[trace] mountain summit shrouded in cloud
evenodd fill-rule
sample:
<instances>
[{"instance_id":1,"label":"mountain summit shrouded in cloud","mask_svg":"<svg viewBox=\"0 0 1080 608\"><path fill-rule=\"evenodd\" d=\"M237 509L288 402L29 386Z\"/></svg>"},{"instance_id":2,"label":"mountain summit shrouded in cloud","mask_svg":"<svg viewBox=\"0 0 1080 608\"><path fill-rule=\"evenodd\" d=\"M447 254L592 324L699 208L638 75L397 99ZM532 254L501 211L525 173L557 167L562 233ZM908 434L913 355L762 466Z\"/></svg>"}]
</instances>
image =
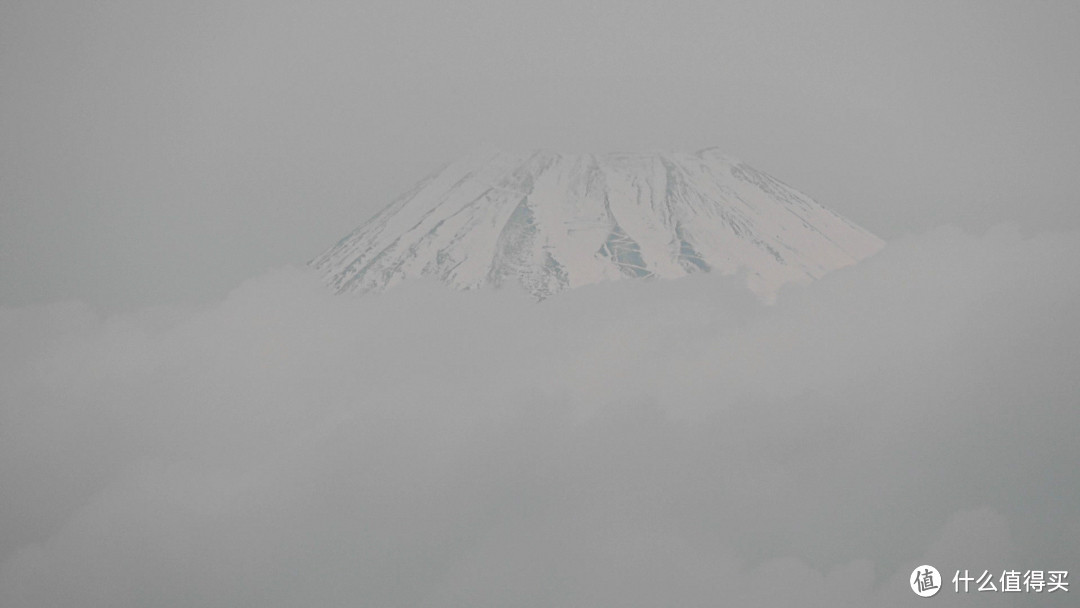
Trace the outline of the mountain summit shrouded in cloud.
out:
<instances>
[{"instance_id":1,"label":"mountain summit shrouded in cloud","mask_svg":"<svg viewBox=\"0 0 1080 608\"><path fill-rule=\"evenodd\" d=\"M543 298L569 288L623 278L675 278L702 271L746 274L749 289L768 299L786 282L806 282L874 254L884 242L776 179L741 162L708 149L695 153L582 154L568 155L540 151L525 155L488 150L453 163L419 183L311 263L338 292L380 291L409 278L434 277L459 289L518 282L535 297Z\"/></svg>"}]
</instances>

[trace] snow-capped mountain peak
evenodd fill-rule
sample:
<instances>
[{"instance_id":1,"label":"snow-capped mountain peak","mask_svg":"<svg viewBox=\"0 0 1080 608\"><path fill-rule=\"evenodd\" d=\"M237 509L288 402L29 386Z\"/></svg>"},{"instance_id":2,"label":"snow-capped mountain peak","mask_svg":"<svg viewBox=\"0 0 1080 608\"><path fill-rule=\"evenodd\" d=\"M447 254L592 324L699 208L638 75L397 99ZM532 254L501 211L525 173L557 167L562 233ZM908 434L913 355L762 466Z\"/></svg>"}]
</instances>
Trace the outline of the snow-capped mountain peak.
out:
<instances>
[{"instance_id":1,"label":"snow-capped mountain peak","mask_svg":"<svg viewBox=\"0 0 1080 608\"><path fill-rule=\"evenodd\" d=\"M518 282L539 298L586 284L626 278L674 278L705 270L728 274L745 271L750 289L768 299L786 282L806 282L839 267L850 265L882 248L883 241L774 178L710 147L695 154L659 152L564 155L546 151L516 154L487 149L450 164L425 179L311 262L337 292L380 291L409 278L432 276L461 289Z\"/></svg>"}]
</instances>

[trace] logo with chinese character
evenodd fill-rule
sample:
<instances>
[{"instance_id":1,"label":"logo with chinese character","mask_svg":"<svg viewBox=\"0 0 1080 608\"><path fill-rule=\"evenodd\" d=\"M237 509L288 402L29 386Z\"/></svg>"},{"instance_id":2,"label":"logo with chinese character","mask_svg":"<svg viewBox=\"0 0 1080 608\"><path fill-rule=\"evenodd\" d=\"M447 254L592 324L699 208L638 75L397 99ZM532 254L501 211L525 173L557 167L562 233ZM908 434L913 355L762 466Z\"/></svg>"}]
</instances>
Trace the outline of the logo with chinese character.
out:
<instances>
[{"instance_id":1,"label":"logo with chinese character","mask_svg":"<svg viewBox=\"0 0 1080 608\"><path fill-rule=\"evenodd\" d=\"M912 590L918 595L925 598L932 597L940 590L941 584L941 577L939 571L931 565L921 565L913 571L909 581Z\"/></svg>"}]
</instances>

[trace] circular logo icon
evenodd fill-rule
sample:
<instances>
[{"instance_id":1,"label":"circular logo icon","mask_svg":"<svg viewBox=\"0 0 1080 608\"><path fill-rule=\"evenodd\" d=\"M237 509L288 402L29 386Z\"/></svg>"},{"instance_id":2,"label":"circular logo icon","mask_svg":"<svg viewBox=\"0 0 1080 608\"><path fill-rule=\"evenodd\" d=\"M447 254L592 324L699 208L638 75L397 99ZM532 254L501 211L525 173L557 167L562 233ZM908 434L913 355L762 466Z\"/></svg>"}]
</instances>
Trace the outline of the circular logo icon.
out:
<instances>
[{"instance_id":1,"label":"circular logo icon","mask_svg":"<svg viewBox=\"0 0 1080 608\"><path fill-rule=\"evenodd\" d=\"M932 566L928 565L922 565L915 569L912 573L909 580L911 588L918 596L926 598L934 596L940 589L942 583L940 574L938 570Z\"/></svg>"}]
</instances>

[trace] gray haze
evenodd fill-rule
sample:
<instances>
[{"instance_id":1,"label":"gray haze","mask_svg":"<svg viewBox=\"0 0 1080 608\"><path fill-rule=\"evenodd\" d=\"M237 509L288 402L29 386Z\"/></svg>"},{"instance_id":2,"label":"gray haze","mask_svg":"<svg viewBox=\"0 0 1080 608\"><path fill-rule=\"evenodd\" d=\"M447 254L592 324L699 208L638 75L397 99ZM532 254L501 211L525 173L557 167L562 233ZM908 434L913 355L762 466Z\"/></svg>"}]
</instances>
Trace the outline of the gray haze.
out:
<instances>
[{"instance_id":1,"label":"gray haze","mask_svg":"<svg viewBox=\"0 0 1080 608\"><path fill-rule=\"evenodd\" d=\"M490 2L6 2L0 2L0 604L3 608L593 606L895 607L928 605L906 586L913 567L933 563L949 580L955 570L1067 570L1080 578L1080 210L1080 35L1080 4L1073 2ZM424 281L366 297L334 296L304 264L426 174L480 145L582 151L719 148L809 194L889 241L878 254L806 286L784 288L768 307L741 288L746 277L699 274L682 280L603 283L560 294L540 304L513 289L455 292ZM1078 594L954 594L948 582L935 606L1072 606Z\"/></svg>"},{"instance_id":2,"label":"gray haze","mask_svg":"<svg viewBox=\"0 0 1080 608\"><path fill-rule=\"evenodd\" d=\"M0 2L0 303L19 304L78 299L106 309L128 310L147 304L208 301L264 269L309 259L427 173L482 144L575 151L720 148L786 181L887 239L948 222L978 233L1001 221L1016 222L1025 232L1080 226L1080 206L1075 205L1080 163L1080 4L1073 2L580 2L195 2Z\"/></svg>"},{"instance_id":3,"label":"gray haze","mask_svg":"<svg viewBox=\"0 0 1080 608\"><path fill-rule=\"evenodd\" d=\"M424 283L369 297L332 296L308 269L281 269L244 283L219 304L195 313L152 311L102 317L81 305L0 311L0 606L8 607L291 606L734 606L851 608L928 605L906 586L913 567L930 562L950 578L955 570L1080 570L1080 411L1076 406L1080 385L1080 232L1024 237L1011 228L994 228L981 237L946 228L896 240L870 259L802 288L785 289L775 307L760 307L731 276L703 275L672 281L606 283L568 292L539 305L515 291L456 292ZM933 605L1075 607L1076 580L1069 596L940 592Z\"/></svg>"}]
</instances>

